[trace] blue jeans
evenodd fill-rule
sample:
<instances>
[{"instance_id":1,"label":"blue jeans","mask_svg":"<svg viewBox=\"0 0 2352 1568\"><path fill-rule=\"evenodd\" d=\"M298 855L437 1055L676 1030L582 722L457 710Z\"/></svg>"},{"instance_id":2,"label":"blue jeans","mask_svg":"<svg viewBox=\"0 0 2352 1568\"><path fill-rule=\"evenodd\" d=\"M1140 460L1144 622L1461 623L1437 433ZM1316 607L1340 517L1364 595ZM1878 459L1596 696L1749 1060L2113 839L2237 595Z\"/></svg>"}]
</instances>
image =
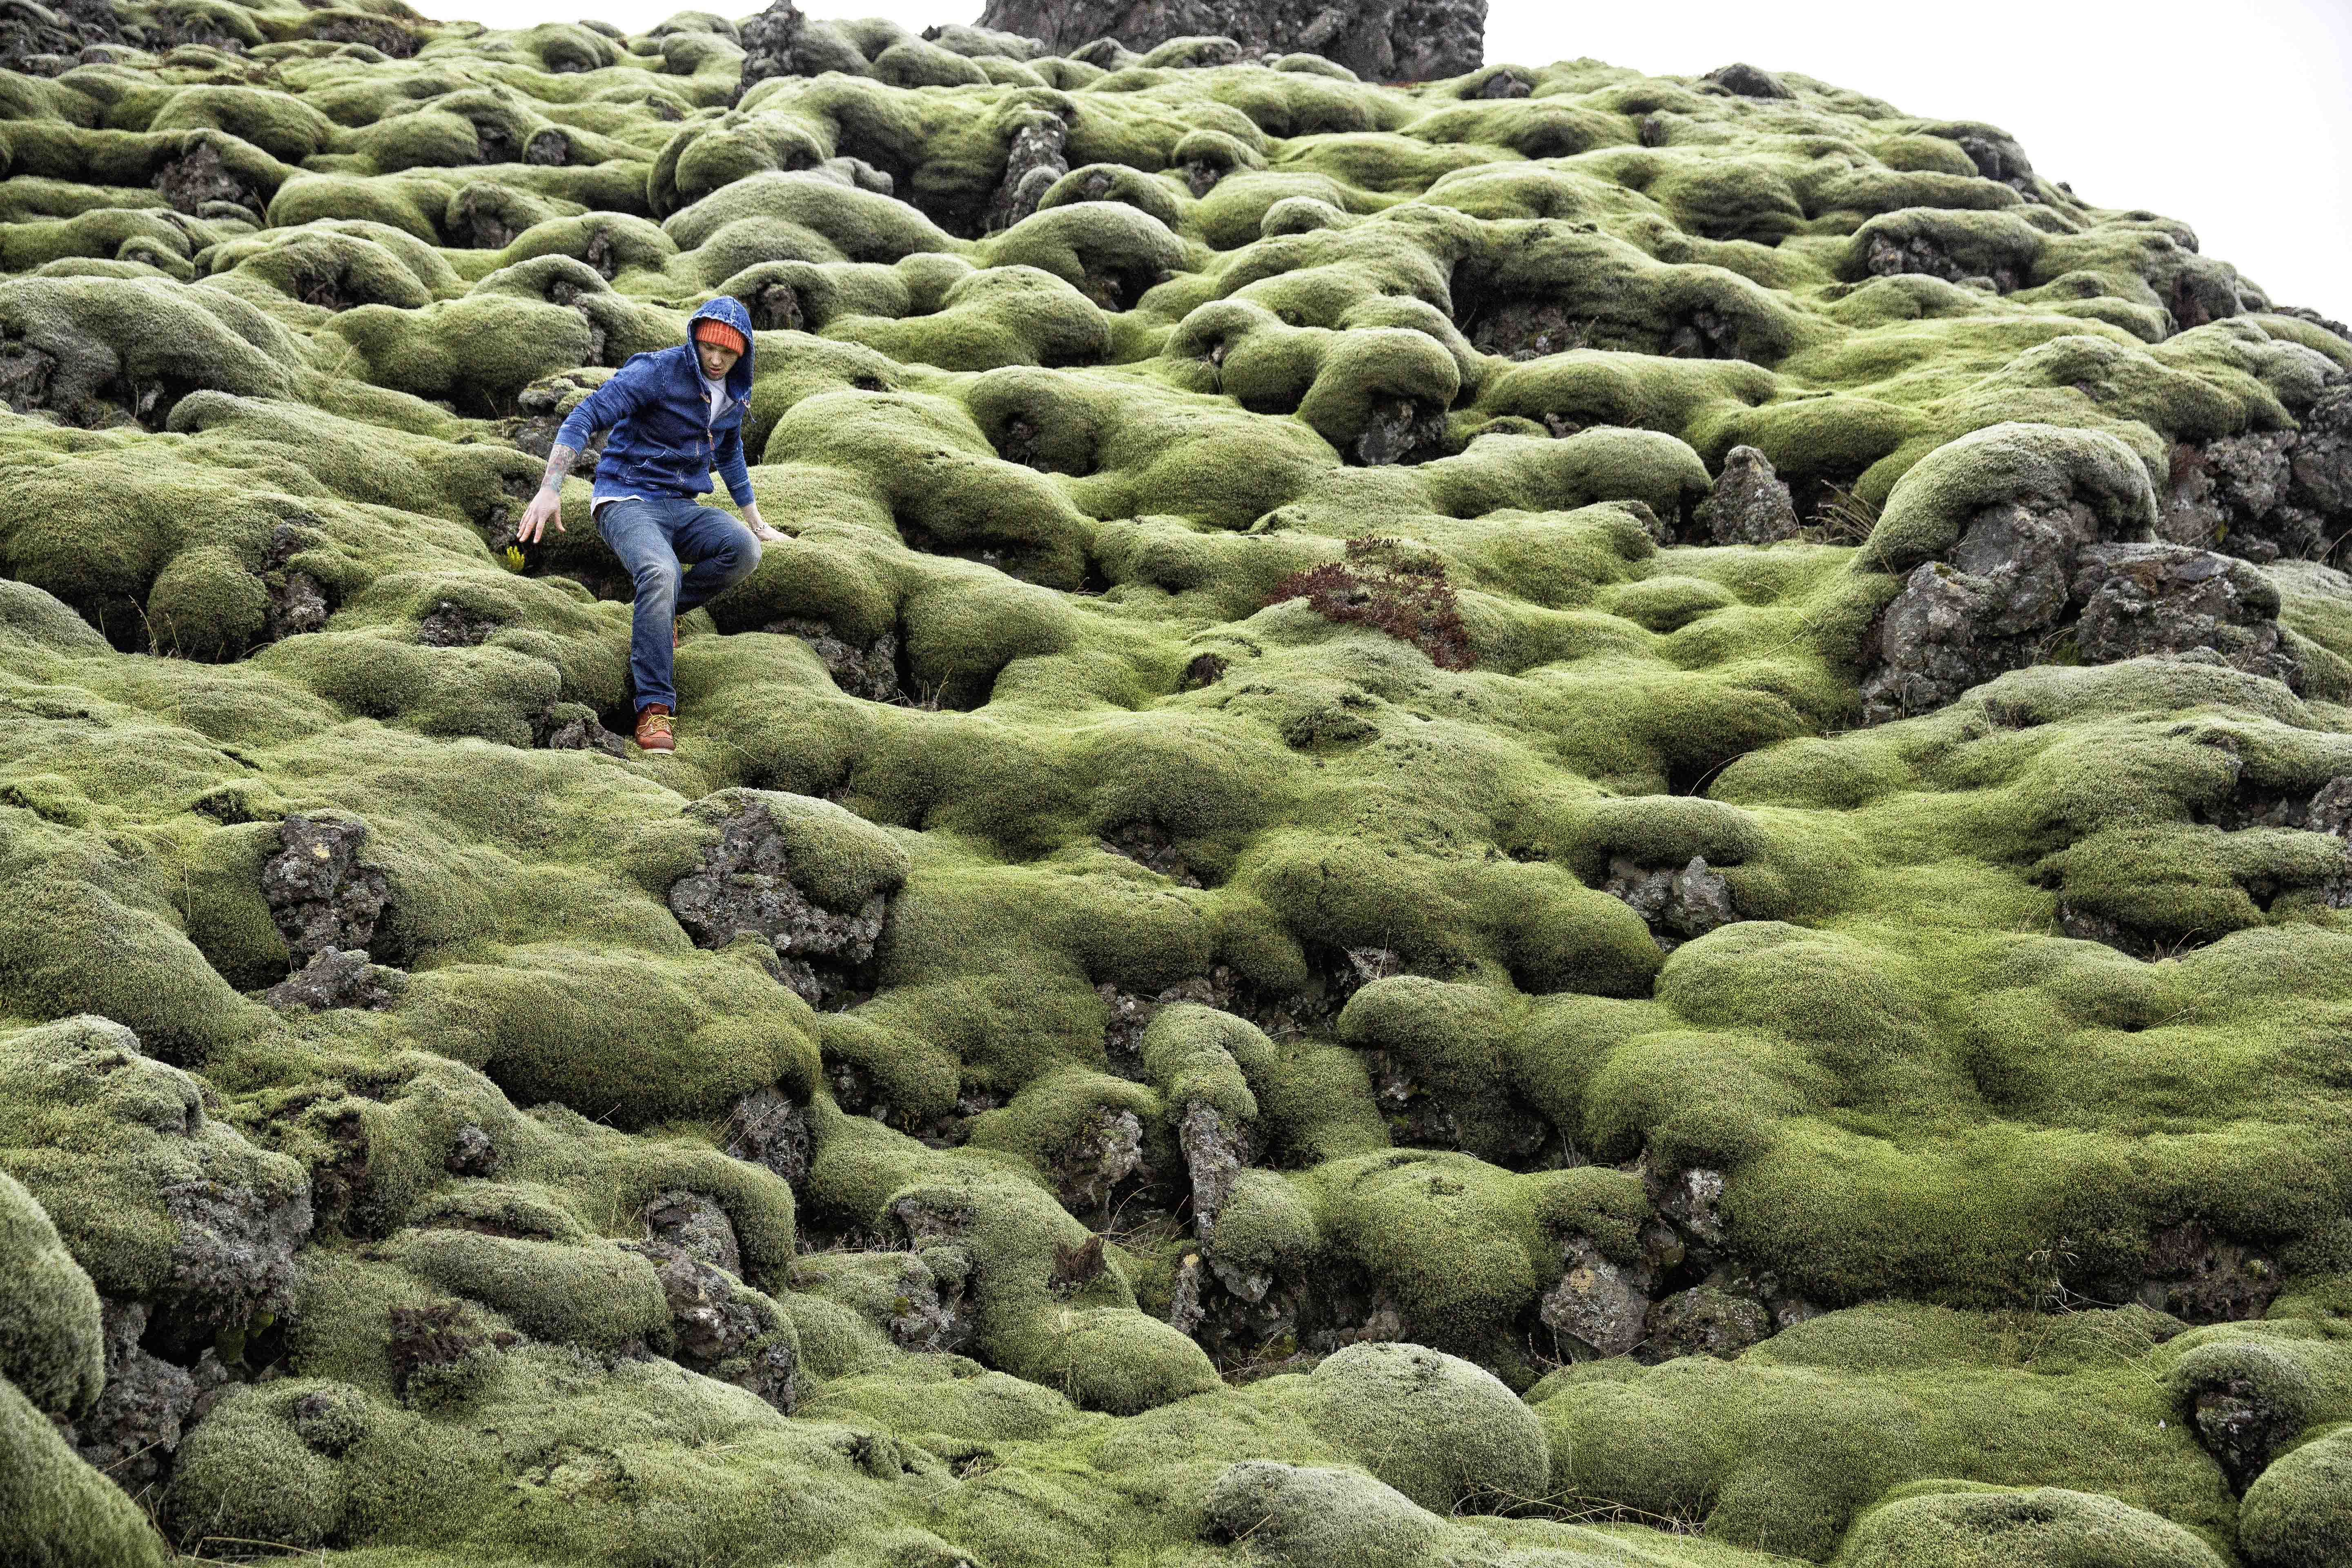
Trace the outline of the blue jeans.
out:
<instances>
[{"instance_id":1,"label":"blue jeans","mask_svg":"<svg viewBox=\"0 0 2352 1568\"><path fill-rule=\"evenodd\" d=\"M709 600L750 574L761 559L761 545L743 522L683 496L651 499L622 498L601 508L597 520L599 533L634 578L635 593L630 668L636 710L657 702L675 711L677 700L673 682L673 638L676 619Z\"/></svg>"}]
</instances>

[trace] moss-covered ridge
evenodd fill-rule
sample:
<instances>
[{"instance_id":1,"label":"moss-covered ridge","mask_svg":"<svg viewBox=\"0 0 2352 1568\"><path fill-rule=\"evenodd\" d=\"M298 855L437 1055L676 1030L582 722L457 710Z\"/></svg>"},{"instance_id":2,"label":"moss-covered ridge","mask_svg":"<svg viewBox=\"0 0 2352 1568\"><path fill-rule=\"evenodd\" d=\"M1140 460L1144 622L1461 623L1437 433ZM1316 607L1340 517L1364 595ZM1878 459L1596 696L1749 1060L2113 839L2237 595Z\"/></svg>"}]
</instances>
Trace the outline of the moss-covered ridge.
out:
<instances>
[{"instance_id":1,"label":"moss-covered ridge","mask_svg":"<svg viewBox=\"0 0 2352 1568\"><path fill-rule=\"evenodd\" d=\"M2201 254L2184 224L2084 203L2000 133L1744 67L1679 81L1578 61L1394 88L1206 40L1056 57L999 33L807 23L781 75L753 26L688 12L642 36L205 2L23 21L0 109L0 1508L59 1563L326 1548L362 1561L918 1563L2330 1563L2345 1560L2352 1325L2345 1039L2352 1002L2352 340ZM556 539L520 547L511 521L562 412L717 292L759 326L753 485L790 539L685 631L677 756L625 753L627 604L575 482ZM1441 580L1472 667L1381 633L1377 595ZM1328 620L1278 584L1370 562L1360 618Z\"/></svg>"}]
</instances>

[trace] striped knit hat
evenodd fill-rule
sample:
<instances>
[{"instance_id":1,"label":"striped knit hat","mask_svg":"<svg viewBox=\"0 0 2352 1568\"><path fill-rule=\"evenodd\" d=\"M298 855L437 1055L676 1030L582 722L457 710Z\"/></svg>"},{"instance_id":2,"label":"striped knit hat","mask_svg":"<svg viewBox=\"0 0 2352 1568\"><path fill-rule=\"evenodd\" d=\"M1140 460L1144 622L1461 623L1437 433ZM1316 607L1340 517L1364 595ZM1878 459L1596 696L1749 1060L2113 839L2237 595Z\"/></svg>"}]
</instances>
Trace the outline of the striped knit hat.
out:
<instances>
[{"instance_id":1,"label":"striped knit hat","mask_svg":"<svg viewBox=\"0 0 2352 1568\"><path fill-rule=\"evenodd\" d=\"M740 354L747 349L748 345L743 335L734 328L723 321L707 318L695 321L692 335L698 342L709 342L731 350Z\"/></svg>"}]
</instances>

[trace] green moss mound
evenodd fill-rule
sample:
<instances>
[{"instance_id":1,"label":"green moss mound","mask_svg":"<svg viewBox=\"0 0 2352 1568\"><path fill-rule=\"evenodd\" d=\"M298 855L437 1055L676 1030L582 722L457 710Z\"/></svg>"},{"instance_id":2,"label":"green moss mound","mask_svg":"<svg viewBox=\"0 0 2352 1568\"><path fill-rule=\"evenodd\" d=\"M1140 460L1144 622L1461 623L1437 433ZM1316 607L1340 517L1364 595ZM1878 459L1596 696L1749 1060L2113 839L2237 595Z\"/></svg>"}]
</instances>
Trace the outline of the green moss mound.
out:
<instances>
[{"instance_id":1,"label":"green moss mound","mask_svg":"<svg viewBox=\"0 0 2352 1568\"><path fill-rule=\"evenodd\" d=\"M1396 85L1208 37L1066 56L985 28L685 12L635 36L591 21L488 29L383 1L139 0L97 18L21 6L0 107L0 1484L38 1563L313 1551L356 1563L1196 1564L2331 1563L2345 1557L2343 1434L2352 1418L2352 336L2204 253L2187 224L2079 195L2001 132L1753 66L1664 79L1583 60ZM755 572L679 627L677 752L631 749L630 585L571 479L551 538L516 529L563 415L722 294L758 337L744 443L772 541Z\"/></svg>"},{"instance_id":2,"label":"green moss mound","mask_svg":"<svg viewBox=\"0 0 2352 1568\"><path fill-rule=\"evenodd\" d=\"M2051 1489L2012 1493L1971 1490L1939 1492L1921 1489L1881 1505L1858 1523L1837 1561L1853 1564L2148 1564L2152 1568L2210 1568L2223 1560L2191 1532L2105 1498Z\"/></svg>"}]
</instances>

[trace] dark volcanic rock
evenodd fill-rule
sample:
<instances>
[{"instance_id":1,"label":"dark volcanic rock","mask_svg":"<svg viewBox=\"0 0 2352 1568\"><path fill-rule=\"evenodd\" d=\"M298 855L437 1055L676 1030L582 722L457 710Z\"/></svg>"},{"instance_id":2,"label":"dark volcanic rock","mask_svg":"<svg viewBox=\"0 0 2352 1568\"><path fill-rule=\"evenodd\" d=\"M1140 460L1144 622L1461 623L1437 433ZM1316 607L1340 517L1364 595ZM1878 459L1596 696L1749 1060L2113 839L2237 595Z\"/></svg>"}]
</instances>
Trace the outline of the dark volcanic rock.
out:
<instances>
[{"instance_id":1,"label":"dark volcanic rock","mask_svg":"<svg viewBox=\"0 0 2352 1568\"><path fill-rule=\"evenodd\" d=\"M649 1238L667 1245L701 1263L738 1275L741 1272L740 1249L734 1228L725 1210L711 1198L688 1189L673 1189L663 1192L646 1205L640 1216Z\"/></svg>"},{"instance_id":2,"label":"dark volcanic rock","mask_svg":"<svg viewBox=\"0 0 2352 1568\"><path fill-rule=\"evenodd\" d=\"M2295 663L2281 646L2278 592L2249 566L2229 556L2174 544L2124 544L2099 545L2082 552L2073 590L2082 607L2077 631L2078 647L2094 663L2210 647L2236 668L2294 683Z\"/></svg>"},{"instance_id":3,"label":"dark volcanic rock","mask_svg":"<svg viewBox=\"0 0 2352 1568\"><path fill-rule=\"evenodd\" d=\"M604 728L594 710L582 703L557 703L552 705L538 723L538 743L546 749L595 751L617 757L625 754L624 739Z\"/></svg>"},{"instance_id":4,"label":"dark volcanic rock","mask_svg":"<svg viewBox=\"0 0 2352 1568\"><path fill-rule=\"evenodd\" d=\"M1690 939L1739 920L1728 883L1701 858L1695 857L1684 868L1646 868L1622 857L1613 860L1604 890L1626 903L1648 923L1662 950L1670 951Z\"/></svg>"},{"instance_id":5,"label":"dark volcanic rock","mask_svg":"<svg viewBox=\"0 0 2352 1568\"><path fill-rule=\"evenodd\" d=\"M1231 1194L1241 1170L1248 1163L1244 1130L1229 1126L1221 1113L1202 1101L1188 1105L1179 1128L1179 1142L1192 1183L1193 1226L1205 1245L1213 1241L1215 1220Z\"/></svg>"},{"instance_id":6,"label":"dark volcanic rock","mask_svg":"<svg viewBox=\"0 0 2352 1568\"><path fill-rule=\"evenodd\" d=\"M1771 1335L1775 1329L1771 1313L1762 1302L1748 1295L1710 1285L1702 1285L1661 1300L1650 1311L1647 1327L1650 1353L1661 1360L1700 1353L1729 1360Z\"/></svg>"},{"instance_id":7,"label":"dark volcanic rock","mask_svg":"<svg viewBox=\"0 0 2352 1568\"><path fill-rule=\"evenodd\" d=\"M82 62L77 57L85 46L118 42L121 34L108 0L58 0L51 5L29 0L8 0L0 5L0 68L31 75L54 77Z\"/></svg>"},{"instance_id":8,"label":"dark volcanic rock","mask_svg":"<svg viewBox=\"0 0 2352 1568\"><path fill-rule=\"evenodd\" d=\"M2230 1376L2197 1388L2190 1396L2190 1422L2199 1442L2216 1460L2233 1491L2241 1495L2297 1436L2301 1424L2301 1413L2270 1399L2253 1379Z\"/></svg>"},{"instance_id":9,"label":"dark volcanic rock","mask_svg":"<svg viewBox=\"0 0 2352 1568\"><path fill-rule=\"evenodd\" d=\"M2339 385L2325 393L2302 413L2300 429L2247 433L2173 447L2170 488L2158 522L2158 534L2168 542L2222 552L2261 563L2280 559L2324 559L2336 552L2352 523L2352 385Z\"/></svg>"},{"instance_id":10,"label":"dark volcanic rock","mask_svg":"<svg viewBox=\"0 0 2352 1568\"><path fill-rule=\"evenodd\" d=\"M731 1273L684 1248L657 1239L621 1245L653 1263L670 1312L675 1360L694 1371L744 1388L787 1415L796 1405L798 1357L772 1302L740 1285ZM649 1207L648 1218L673 1198L692 1195L672 1194Z\"/></svg>"},{"instance_id":11,"label":"dark volcanic rock","mask_svg":"<svg viewBox=\"0 0 2352 1568\"><path fill-rule=\"evenodd\" d=\"M488 1177L495 1174L502 1163L494 1142L484 1129L469 1124L460 1128L455 1136L451 1152L445 1157L444 1165L450 1173L464 1176Z\"/></svg>"},{"instance_id":12,"label":"dark volcanic rock","mask_svg":"<svg viewBox=\"0 0 2352 1568\"><path fill-rule=\"evenodd\" d=\"M1717 544L1769 544L1796 536L1800 525L1789 486L1779 479L1769 460L1757 448L1740 446L1729 451L1703 510L1709 541Z\"/></svg>"},{"instance_id":13,"label":"dark volcanic rock","mask_svg":"<svg viewBox=\"0 0 2352 1568\"><path fill-rule=\"evenodd\" d=\"M1606 1357L1628 1353L1643 1342L1651 1306L1649 1271L1638 1266L1622 1267L1605 1258L1587 1237L1572 1236L1564 1246L1565 1270L1559 1281L1543 1297L1538 1310L1539 1320L1556 1333L1574 1341L1596 1356Z\"/></svg>"},{"instance_id":14,"label":"dark volcanic rock","mask_svg":"<svg viewBox=\"0 0 2352 1568\"><path fill-rule=\"evenodd\" d=\"M1883 234L1872 236L1865 264L1872 276L1925 275L1957 284L1979 288L2001 294L2013 293L2023 281L2014 268L1997 263L1989 272L1973 272L1928 236L1915 235L1906 238Z\"/></svg>"},{"instance_id":15,"label":"dark volcanic rock","mask_svg":"<svg viewBox=\"0 0 2352 1568\"><path fill-rule=\"evenodd\" d=\"M1863 684L1864 719L1875 722L1930 711L2001 673L2033 661L2037 641L2057 626L2065 609L2075 552L2096 540L2096 522L2087 507L2020 500L1980 510L1946 561L1923 563L1874 628L1864 664L1872 667Z\"/></svg>"},{"instance_id":16,"label":"dark volcanic rock","mask_svg":"<svg viewBox=\"0 0 2352 1568\"><path fill-rule=\"evenodd\" d=\"M2290 501L2322 514L2326 521L2331 546L2344 531L2352 528L2352 384L2337 385L2322 395L2305 415L2290 463Z\"/></svg>"},{"instance_id":17,"label":"dark volcanic rock","mask_svg":"<svg viewBox=\"0 0 2352 1568\"><path fill-rule=\"evenodd\" d=\"M1370 421L1347 449L1348 458L1359 466L1374 467L1419 462L1446 454L1444 411L1401 396L1375 399Z\"/></svg>"},{"instance_id":18,"label":"dark volcanic rock","mask_svg":"<svg viewBox=\"0 0 2352 1568\"><path fill-rule=\"evenodd\" d=\"M369 831L363 823L310 818L298 815L287 817L279 829L282 852L263 863L261 881L264 894L296 966L306 966L313 957L330 949L367 950L390 897L384 872L359 863L358 856Z\"/></svg>"},{"instance_id":19,"label":"dark volcanic rock","mask_svg":"<svg viewBox=\"0 0 2352 1568\"><path fill-rule=\"evenodd\" d=\"M964 1310L965 1275L955 1268L956 1249L934 1247L920 1253L901 1254L900 1292L894 1300L887 1326L894 1341L904 1349L922 1352L955 1352L969 1344L974 1330Z\"/></svg>"},{"instance_id":20,"label":"dark volcanic rock","mask_svg":"<svg viewBox=\"0 0 2352 1568\"><path fill-rule=\"evenodd\" d=\"M1053 52L1066 53L1093 39L1108 37L1140 52L1177 38L1221 37L1234 40L1248 54L1315 53L1347 67L1363 79L1384 81L1425 80L1475 71L1483 60L1486 0L1369 0L1354 5L1329 5L1323 0L1266 0L1255 5L1240 0L1107 0L1074 5L1066 0L989 0L980 26L1040 38ZM1213 56L1192 63L1224 63Z\"/></svg>"},{"instance_id":21,"label":"dark volcanic rock","mask_svg":"<svg viewBox=\"0 0 2352 1568\"><path fill-rule=\"evenodd\" d=\"M1652 1200L1660 1214L1695 1244L1703 1247L1720 1247L1727 1237L1727 1227L1719 1212L1727 1184L1721 1171L1695 1167L1682 1171L1670 1180L1651 1179Z\"/></svg>"},{"instance_id":22,"label":"dark volcanic rock","mask_svg":"<svg viewBox=\"0 0 2352 1568\"><path fill-rule=\"evenodd\" d=\"M453 601L443 600L418 623L417 642L432 647L461 647L478 646L501 628L502 622L478 614Z\"/></svg>"},{"instance_id":23,"label":"dark volcanic rock","mask_svg":"<svg viewBox=\"0 0 2352 1568\"><path fill-rule=\"evenodd\" d=\"M792 0L774 0L765 10L740 23L740 40L745 52L737 97L760 81L772 77L802 74L803 68L794 52L806 19Z\"/></svg>"},{"instance_id":24,"label":"dark volcanic rock","mask_svg":"<svg viewBox=\"0 0 2352 1568\"><path fill-rule=\"evenodd\" d=\"M1013 133L1002 182L988 208L983 229L991 234L1013 226L1035 212L1040 199L1069 169L1066 151L1070 126L1062 114L1039 110L1026 118Z\"/></svg>"},{"instance_id":25,"label":"dark volcanic rock","mask_svg":"<svg viewBox=\"0 0 2352 1568\"><path fill-rule=\"evenodd\" d=\"M2256 532L2272 533L2271 518L2285 501L2292 480L2292 453L2295 444L2294 432L2250 433L2217 439L2201 447L2184 445L2173 449L2173 487L2164 505L2158 530L2167 541L2204 548L2229 548L2237 554L2256 542L2242 536ZM2276 558L2274 547L2255 559Z\"/></svg>"},{"instance_id":26,"label":"dark volcanic rock","mask_svg":"<svg viewBox=\"0 0 2352 1568\"><path fill-rule=\"evenodd\" d=\"M1745 63L1736 62L1707 72L1701 80L1739 96L1759 99L1790 99L1795 95L1775 73Z\"/></svg>"},{"instance_id":27,"label":"dark volcanic rock","mask_svg":"<svg viewBox=\"0 0 2352 1568\"><path fill-rule=\"evenodd\" d=\"M1114 1192L1144 1168L1141 1122L1133 1111L1099 1110L1076 1139L1053 1159L1052 1169L1059 1200L1073 1215L1108 1217Z\"/></svg>"},{"instance_id":28,"label":"dark volcanic rock","mask_svg":"<svg viewBox=\"0 0 2352 1568\"><path fill-rule=\"evenodd\" d=\"M819 904L792 880L784 846L763 805L755 802L727 820L719 842L705 851L701 868L673 884L667 902L698 946L720 948L747 931L771 945L782 963L782 979L814 1005L823 1006L847 988L851 972L872 960L885 921L887 900L878 892L855 911L833 910Z\"/></svg>"},{"instance_id":29,"label":"dark volcanic rock","mask_svg":"<svg viewBox=\"0 0 2352 1568\"><path fill-rule=\"evenodd\" d=\"M1863 694L1864 721L1875 723L1931 711L2000 674L2042 660L2071 632L2084 662L2108 662L2152 655L2217 658L2242 670L2297 684L2299 672L2276 624L2279 593L2256 572L2229 556L2177 544L2098 542L2096 522L2084 506L2027 499L1984 508L1944 559L1917 565L1865 639Z\"/></svg>"},{"instance_id":30,"label":"dark volcanic rock","mask_svg":"<svg viewBox=\"0 0 2352 1568\"><path fill-rule=\"evenodd\" d=\"M330 946L316 953L303 970L266 991L263 1002L280 1010L322 1011L341 1008L385 1010L395 1005L405 986L407 975L400 970L371 963L366 950L345 951Z\"/></svg>"},{"instance_id":31,"label":"dark volcanic rock","mask_svg":"<svg viewBox=\"0 0 2352 1568\"><path fill-rule=\"evenodd\" d=\"M331 610L322 584L308 573L288 570L271 583L269 593L268 632L271 640L323 630Z\"/></svg>"},{"instance_id":32,"label":"dark volcanic rock","mask_svg":"<svg viewBox=\"0 0 2352 1568\"><path fill-rule=\"evenodd\" d=\"M283 1198L218 1181L199 1180L167 1185L162 1193L165 1212L178 1227L178 1239L171 1253L171 1280L157 1306L173 1319L169 1326L177 1333L207 1342L215 1329L240 1330L261 1315L282 1318L294 1305L296 1271L292 1254L310 1234L313 1215L307 1187Z\"/></svg>"},{"instance_id":33,"label":"dark volcanic rock","mask_svg":"<svg viewBox=\"0 0 2352 1568\"><path fill-rule=\"evenodd\" d=\"M732 1157L761 1164L796 1187L806 1178L812 1156L812 1139L804 1110L781 1091L771 1088L755 1091L736 1104L722 1132L724 1152Z\"/></svg>"},{"instance_id":34,"label":"dark volcanic rock","mask_svg":"<svg viewBox=\"0 0 2352 1568\"><path fill-rule=\"evenodd\" d=\"M235 209L249 221L259 223L268 204L266 195L228 168L215 147L202 143L181 157L165 164L153 177L152 184L173 210L194 216L223 216L205 210L220 203Z\"/></svg>"},{"instance_id":35,"label":"dark volcanic rock","mask_svg":"<svg viewBox=\"0 0 2352 1568\"><path fill-rule=\"evenodd\" d=\"M158 1358L140 1346L152 1312L147 1303L108 1300L101 1303L106 1379L99 1399L73 1426L74 1441L82 1458L135 1497L144 1487L165 1479L200 1389L188 1371Z\"/></svg>"},{"instance_id":36,"label":"dark volcanic rock","mask_svg":"<svg viewBox=\"0 0 2352 1568\"><path fill-rule=\"evenodd\" d=\"M324 628L332 609L325 585L312 574L290 566L291 557L320 542L320 537L314 529L287 522L273 528L261 573L268 593L268 635L270 641L317 632Z\"/></svg>"}]
</instances>

